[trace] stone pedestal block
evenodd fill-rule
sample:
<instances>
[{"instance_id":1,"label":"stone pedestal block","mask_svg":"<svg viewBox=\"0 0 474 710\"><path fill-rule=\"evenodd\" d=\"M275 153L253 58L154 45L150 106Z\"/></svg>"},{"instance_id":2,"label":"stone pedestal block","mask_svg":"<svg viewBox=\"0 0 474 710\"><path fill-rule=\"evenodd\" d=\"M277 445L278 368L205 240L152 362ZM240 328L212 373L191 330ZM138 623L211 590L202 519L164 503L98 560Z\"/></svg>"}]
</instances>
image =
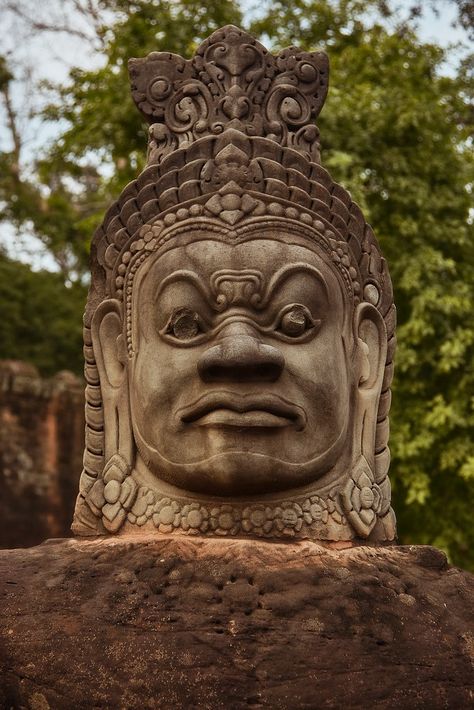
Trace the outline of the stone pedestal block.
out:
<instances>
[{"instance_id":1,"label":"stone pedestal block","mask_svg":"<svg viewBox=\"0 0 474 710\"><path fill-rule=\"evenodd\" d=\"M474 705L474 577L448 565L443 553L429 547L355 547L337 550L325 548L311 542L278 543L257 541L189 538L141 538L136 536L90 541L52 540L33 549L0 551L0 708L62 709L223 708L466 708Z\"/></svg>"}]
</instances>

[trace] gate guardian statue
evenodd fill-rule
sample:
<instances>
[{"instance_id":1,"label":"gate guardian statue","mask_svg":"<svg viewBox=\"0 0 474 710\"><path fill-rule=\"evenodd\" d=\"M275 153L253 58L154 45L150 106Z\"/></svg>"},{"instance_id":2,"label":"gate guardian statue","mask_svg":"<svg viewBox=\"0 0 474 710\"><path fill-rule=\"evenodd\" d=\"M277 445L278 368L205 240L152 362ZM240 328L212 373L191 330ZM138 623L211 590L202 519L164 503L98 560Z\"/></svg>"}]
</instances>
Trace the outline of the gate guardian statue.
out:
<instances>
[{"instance_id":1,"label":"gate guardian statue","mask_svg":"<svg viewBox=\"0 0 474 710\"><path fill-rule=\"evenodd\" d=\"M324 52L307 53L291 47L274 56L248 34L229 25L213 33L190 60L164 52L129 61L133 99L150 125L147 166L108 212L93 241L91 286L85 315L86 447L73 528L76 535L143 532L274 538L305 538L321 541L389 541L395 538L395 518L390 505L388 419L395 339L395 311L389 274L372 231L348 193L320 166L319 133L315 124L328 90L328 60Z\"/></svg>"}]
</instances>

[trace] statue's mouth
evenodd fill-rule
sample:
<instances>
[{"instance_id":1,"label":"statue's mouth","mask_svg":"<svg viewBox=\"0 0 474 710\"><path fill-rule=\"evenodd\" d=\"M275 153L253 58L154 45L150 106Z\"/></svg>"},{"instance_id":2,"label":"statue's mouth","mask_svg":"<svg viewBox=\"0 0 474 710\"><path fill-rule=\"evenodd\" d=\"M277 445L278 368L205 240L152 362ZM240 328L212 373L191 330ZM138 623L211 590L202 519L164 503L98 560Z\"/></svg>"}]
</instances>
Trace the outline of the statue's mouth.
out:
<instances>
[{"instance_id":1,"label":"statue's mouth","mask_svg":"<svg viewBox=\"0 0 474 710\"><path fill-rule=\"evenodd\" d=\"M306 426L306 414L302 408L275 394L248 394L244 395L226 391L206 393L190 405L179 410L177 414L183 423L205 426L248 428L277 428L292 426L301 431Z\"/></svg>"}]
</instances>

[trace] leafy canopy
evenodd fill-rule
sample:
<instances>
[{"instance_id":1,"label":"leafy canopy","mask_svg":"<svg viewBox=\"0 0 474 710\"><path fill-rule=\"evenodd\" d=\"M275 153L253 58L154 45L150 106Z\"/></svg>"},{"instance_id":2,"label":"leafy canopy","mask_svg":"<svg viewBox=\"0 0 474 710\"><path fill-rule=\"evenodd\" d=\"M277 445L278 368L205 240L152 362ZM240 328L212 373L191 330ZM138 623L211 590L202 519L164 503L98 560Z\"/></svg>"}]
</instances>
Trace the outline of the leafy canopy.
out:
<instances>
[{"instance_id":1,"label":"leafy canopy","mask_svg":"<svg viewBox=\"0 0 474 710\"><path fill-rule=\"evenodd\" d=\"M83 366L82 347L82 332L81 313L84 307L86 292L85 287L78 283L65 287L61 274L45 271L33 272L28 265L19 263L0 254L0 301L2 313L0 320L0 338L2 358L23 360L35 364L44 375L53 375L59 370L67 369L79 373Z\"/></svg>"}]
</instances>

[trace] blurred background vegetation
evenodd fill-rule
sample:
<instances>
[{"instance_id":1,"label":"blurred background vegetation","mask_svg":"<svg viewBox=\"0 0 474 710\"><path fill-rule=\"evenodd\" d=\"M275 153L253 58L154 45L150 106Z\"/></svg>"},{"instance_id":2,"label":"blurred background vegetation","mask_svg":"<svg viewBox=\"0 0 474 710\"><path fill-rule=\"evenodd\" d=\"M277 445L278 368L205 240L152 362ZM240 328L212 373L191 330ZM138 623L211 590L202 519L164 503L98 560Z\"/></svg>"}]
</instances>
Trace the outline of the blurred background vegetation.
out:
<instances>
[{"instance_id":1,"label":"blurred background vegetation","mask_svg":"<svg viewBox=\"0 0 474 710\"><path fill-rule=\"evenodd\" d=\"M65 367L80 374L82 367L81 319L87 284L88 250L91 237L107 206L143 166L147 134L128 92L127 58L165 49L190 57L201 40L218 27L231 22L248 29L274 50L294 43L308 49L325 48L331 60L330 94L320 119L323 165L351 191L373 226L390 265L398 311L398 348L391 420L392 482L401 543L431 543L446 550L454 563L474 570L474 257L472 200L473 184L473 56L468 49L474 33L474 2L463 0L431 0L401 3L377 0L263 0L257 5L229 0L205 3L197 0L52 0L44 2L0 0L4 28L18 31L17 46L32 46L40 35L53 45L60 41L67 72L60 79L38 82L31 68L42 56L19 61L11 44L0 56L0 98L3 112L0 127L0 228L4 230L0 250L0 357L21 359L34 363L45 376ZM428 10L444 12L448 7L465 41L454 48L423 40L419 29ZM20 244L36 244L47 258L48 269L40 269L34 251L20 263L17 252ZM68 44L86 48L90 66L76 65ZM30 108L22 105L19 95L30 101Z\"/></svg>"}]
</instances>

